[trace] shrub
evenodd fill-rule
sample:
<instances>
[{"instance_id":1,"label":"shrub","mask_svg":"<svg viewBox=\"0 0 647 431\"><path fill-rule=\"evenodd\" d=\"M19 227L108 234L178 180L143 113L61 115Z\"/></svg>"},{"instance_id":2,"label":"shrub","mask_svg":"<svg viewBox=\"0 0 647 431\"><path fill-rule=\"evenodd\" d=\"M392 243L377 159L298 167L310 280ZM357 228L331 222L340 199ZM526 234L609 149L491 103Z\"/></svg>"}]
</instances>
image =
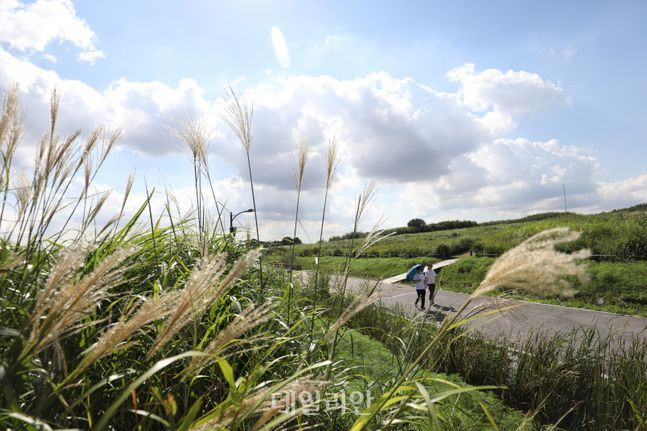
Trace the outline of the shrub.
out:
<instances>
[{"instance_id":1,"label":"shrub","mask_svg":"<svg viewBox=\"0 0 647 431\"><path fill-rule=\"evenodd\" d=\"M434 254L438 257L443 258L447 258L451 256L451 250L449 246L446 244L442 243L437 246Z\"/></svg>"}]
</instances>

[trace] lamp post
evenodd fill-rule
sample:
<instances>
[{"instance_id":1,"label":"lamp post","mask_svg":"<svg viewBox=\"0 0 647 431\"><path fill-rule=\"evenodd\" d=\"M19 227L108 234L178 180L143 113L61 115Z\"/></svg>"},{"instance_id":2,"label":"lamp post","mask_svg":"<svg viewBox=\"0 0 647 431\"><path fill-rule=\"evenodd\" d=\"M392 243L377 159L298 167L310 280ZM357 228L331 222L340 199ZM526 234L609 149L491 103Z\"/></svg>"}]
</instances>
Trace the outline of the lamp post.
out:
<instances>
[{"instance_id":1,"label":"lamp post","mask_svg":"<svg viewBox=\"0 0 647 431\"><path fill-rule=\"evenodd\" d=\"M231 234L234 234L236 229L233 226L233 222L235 218L239 215L243 213L249 213L254 212L254 209L251 208L246 210L241 211L234 215L232 214L234 213L230 212L230 228L229 230Z\"/></svg>"}]
</instances>

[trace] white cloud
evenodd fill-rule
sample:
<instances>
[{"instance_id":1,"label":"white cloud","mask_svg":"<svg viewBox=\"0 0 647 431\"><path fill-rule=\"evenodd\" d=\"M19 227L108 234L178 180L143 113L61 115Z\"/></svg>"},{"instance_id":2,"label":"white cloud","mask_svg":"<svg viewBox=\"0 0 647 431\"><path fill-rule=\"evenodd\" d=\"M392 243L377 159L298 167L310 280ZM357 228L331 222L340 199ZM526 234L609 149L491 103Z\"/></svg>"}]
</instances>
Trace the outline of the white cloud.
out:
<instances>
[{"instance_id":1,"label":"white cloud","mask_svg":"<svg viewBox=\"0 0 647 431\"><path fill-rule=\"evenodd\" d=\"M92 65L99 59L105 58L105 54L102 51L94 49L92 50L84 51L79 54L78 59L81 61L86 62Z\"/></svg>"},{"instance_id":2,"label":"white cloud","mask_svg":"<svg viewBox=\"0 0 647 431\"><path fill-rule=\"evenodd\" d=\"M545 109L556 104L563 103L567 101L560 86L549 81L542 79L538 74L521 71L510 70L503 72L497 69L489 69L476 73L474 64L469 63L448 72L447 76L451 81L460 83L458 94L465 106L474 112L484 113L480 120L494 133L499 133L514 128L516 119L521 115Z\"/></svg>"},{"instance_id":3,"label":"white cloud","mask_svg":"<svg viewBox=\"0 0 647 431\"><path fill-rule=\"evenodd\" d=\"M55 72L40 68L27 61L18 59L0 48L0 88L6 88L14 83L19 83L21 92L21 102L27 113L26 118L28 130L39 133L46 129L48 120L48 103L52 91L55 87L61 96L60 131L64 132L91 127L102 124L112 128L123 128L123 136L120 144L138 152L153 155L161 155L177 151L179 143L169 133L165 127L175 125L191 116L205 113L210 109L210 105L204 98L204 90L192 79L183 79L174 87L156 81L146 82L133 82L123 79L114 82L104 91L100 92L78 80L63 79Z\"/></svg>"},{"instance_id":4,"label":"white cloud","mask_svg":"<svg viewBox=\"0 0 647 431\"><path fill-rule=\"evenodd\" d=\"M497 117L512 131L517 116L565 98L557 87L541 79L511 72L490 71L492 77L508 75L527 83L518 88L536 99L527 101L509 95L516 85L494 84L465 98L465 85L456 93L444 93L408 78L400 79L383 72L348 80L322 76L298 76L275 78L245 88L245 97L254 103L252 159L262 233L266 239L290 235L295 199L290 157L296 142L304 137L310 142L310 156L305 171L301 219L310 236L315 238L321 209L327 139L336 136L343 162L329 202L327 236L350 230L354 201L366 179L376 178L380 183L376 204L369 214L367 225L386 213L389 217L388 225L401 225L414 216L432 220L457 217L481 219L562 208L562 184L566 185L569 208L592 210L623 206L645 200L647 175L614 183L600 183L596 155L554 140L536 142L525 139L502 139L483 128L484 118ZM39 133L47 128L49 95L55 86L62 96L60 123L62 132L104 124L125 129L120 145L138 153L147 166L173 157L181 145L164 128L196 114L207 117L215 133L211 154L235 169L234 174L216 181L217 196L236 210L251 206L245 152L219 118L224 100L206 101L204 89L193 79L183 79L173 86L160 82L133 82L123 78L99 91L77 80L64 79L52 71L42 69L0 48L0 88L19 81L29 130ZM31 158L29 145L18 148L22 159ZM190 208L190 193L182 188L183 207ZM467 70L461 79L468 81L482 74ZM38 137L28 134L26 141L36 142Z\"/></svg>"},{"instance_id":5,"label":"white cloud","mask_svg":"<svg viewBox=\"0 0 647 431\"><path fill-rule=\"evenodd\" d=\"M562 145L559 141L536 142L520 139L498 139L460 158L455 159L450 166L450 173L432 184L432 190L438 196L441 208L469 207L494 208L503 210L522 207L527 210L555 210L562 207L562 187L564 183L573 202L590 203L597 199L597 185L594 181L598 170L597 158L580 148Z\"/></svg>"},{"instance_id":6,"label":"white cloud","mask_svg":"<svg viewBox=\"0 0 647 431\"><path fill-rule=\"evenodd\" d=\"M336 136L345 163L361 177L378 179L395 182L428 180L446 173L448 163L453 157L474 149L488 137L476 120L459 105L455 97L435 91L410 79L397 79L387 73L382 72L351 80L340 80L327 76L314 77L304 76L281 78L246 90L246 98L254 100L254 156L255 176L260 182L292 188L290 173L286 171L294 145L302 136L308 139L315 154L321 156L328 138ZM229 138L219 142L216 149L229 159L237 161L241 173L246 171L246 160L240 156L240 149L229 145ZM319 166L313 176L306 174L305 187L317 187L322 184L323 168Z\"/></svg>"},{"instance_id":7,"label":"white cloud","mask_svg":"<svg viewBox=\"0 0 647 431\"><path fill-rule=\"evenodd\" d=\"M604 206L606 209L617 208L622 208L633 205L637 203L647 203L647 173L638 176L615 182L603 183L599 184L599 194Z\"/></svg>"},{"instance_id":8,"label":"white cloud","mask_svg":"<svg viewBox=\"0 0 647 431\"><path fill-rule=\"evenodd\" d=\"M29 3L23 3L17 0L4 0L0 5L0 42L4 42L13 49L21 51L32 51L43 52L52 41L69 42L82 50L78 57L80 61L88 62L93 64L97 59L104 57L103 53L95 48L94 44L96 36L86 23L76 15L75 7L70 0L39 0Z\"/></svg>"},{"instance_id":9,"label":"white cloud","mask_svg":"<svg viewBox=\"0 0 647 431\"><path fill-rule=\"evenodd\" d=\"M288 47L282 32L280 28L276 26L272 26L271 31L271 35L272 43L275 55L278 62L281 66L285 69L289 68L290 64L290 57Z\"/></svg>"}]
</instances>

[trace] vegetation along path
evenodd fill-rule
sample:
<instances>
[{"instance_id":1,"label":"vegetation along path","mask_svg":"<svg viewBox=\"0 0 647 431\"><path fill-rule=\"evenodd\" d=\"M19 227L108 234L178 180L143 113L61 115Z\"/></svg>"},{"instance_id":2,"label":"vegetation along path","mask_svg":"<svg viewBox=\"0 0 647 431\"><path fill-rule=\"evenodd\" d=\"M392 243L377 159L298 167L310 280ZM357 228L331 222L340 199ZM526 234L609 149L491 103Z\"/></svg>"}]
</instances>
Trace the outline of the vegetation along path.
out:
<instances>
[{"instance_id":1,"label":"vegetation along path","mask_svg":"<svg viewBox=\"0 0 647 431\"><path fill-rule=\"evenodd\" d=\"M601 336L611 335L619 341L630 341L637 337L647 340L647 318L584 309L507 299L483 297L474 300L464 313L477 307L492 309L497 306L502 307L517 306L510 310L474 320L470 324L472 328L479 331L492 338L505 339L511 342L521 342L528 338L532 333L543 332L547 334L566 333L580 329L583 335L588 329L596 328ZM438 321L452 314L462 306L469 297L467 294L438 290L435 297L436 306L425 312L417 310L414 306L416 295L414 288L408 284L379 282L377 292L381 297L382 304L388 307L402 307L406 314L414 318L425 318ZM365 291L368 285L372 286L377 282L358 278L348 278L347 289L357 292Z\"/></svg>"}]
</instances>

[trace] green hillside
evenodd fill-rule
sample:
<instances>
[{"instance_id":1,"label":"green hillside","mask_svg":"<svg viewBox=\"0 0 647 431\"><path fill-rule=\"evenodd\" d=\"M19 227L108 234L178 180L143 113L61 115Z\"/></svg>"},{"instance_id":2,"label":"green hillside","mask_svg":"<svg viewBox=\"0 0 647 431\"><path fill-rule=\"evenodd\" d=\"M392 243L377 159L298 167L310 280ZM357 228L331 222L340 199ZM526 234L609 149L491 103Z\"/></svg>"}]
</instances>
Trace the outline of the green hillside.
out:
<instances>
[{"instance_id":1,"label":"green hillside","mask_svg":"<svg viewBox=\"0 0 647 431\"><path fill-rule=\"evenodd\" d=\"M350 275L375 279L384 278L404 272L414 263L434 261L452 256L461 256L459 262L443 270L438 284L442 289L470 293L480 283L496 256L515 246L540 231L561 226L567 226L582 233L580 240L561 246L565 252L588 247L594 256L588 263L589 283L576 285L577 292L574 298L567 300L555 298L539 298L513 291L498 291L494 294L572 306L603 310L620 313L647 316L647 212L643 211L643 204L628 209L590 215L548 213L527 217L521 220L509 220L487 223L472 227L411 234L393 235L374 245L359 258L351 260ZM341 272L346 261L345 257L351 244L350 240L336 240L322 244L321 269L331 273ZM305 244L297 247L296 264L305 269L314 269L318 244ZM353 245L354 250L362 243L363 238L356 238Z\"/></svg>"},{"instance_id":2,"label":"green hillside","mask_svg":"<svg viewBox=\"0 0 647 431\"><path fill-rule=\"evenodd\" d=\"M604 260L647 260L647 212L624 210L591 215L565 214L539 220L494 222L466 228L412 234L394 235L385 239L372 247L363 255L367 257L404 257L435 256L440 258L472 251L484 254L500 254L540 231L560 226L567 226L582 232L582 237L571 248L589 248L594 255L605 255ZM350 245L350 240L327 241L322 246L322 256L343 256ZM314 244L305 244L297 247L297 255L302 256L316 256L318 246ZM362 238L355 240L355 248L361 244Z\"/></svg>"}]
</instances>

